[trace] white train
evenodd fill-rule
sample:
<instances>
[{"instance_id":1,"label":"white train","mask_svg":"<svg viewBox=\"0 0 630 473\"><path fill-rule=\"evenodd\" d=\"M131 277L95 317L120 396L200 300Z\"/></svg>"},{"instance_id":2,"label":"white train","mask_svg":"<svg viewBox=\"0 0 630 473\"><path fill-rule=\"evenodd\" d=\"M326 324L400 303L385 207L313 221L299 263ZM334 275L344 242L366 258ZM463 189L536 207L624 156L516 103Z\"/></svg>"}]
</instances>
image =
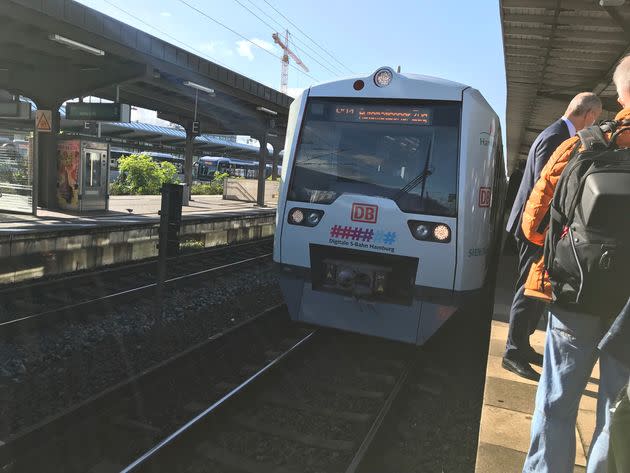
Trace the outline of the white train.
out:
<instances>
[{"instance_id":1,"label":"white train","mask_svg":"<svg viewBox=\"0 0 630 473\"><path fill-rule=\"evenodd\" d=\"M397 73L385 66L371 76L336 81L311 87L298 96L290 107L274 246L274 261L280 265L281 288L292 319L417 344L424 344L455 311L481 292L495 267L492 263L501 241L503 204L507 183L499 119L478 90L450 81L419 75Z\"/></svg>"}]
</instances>

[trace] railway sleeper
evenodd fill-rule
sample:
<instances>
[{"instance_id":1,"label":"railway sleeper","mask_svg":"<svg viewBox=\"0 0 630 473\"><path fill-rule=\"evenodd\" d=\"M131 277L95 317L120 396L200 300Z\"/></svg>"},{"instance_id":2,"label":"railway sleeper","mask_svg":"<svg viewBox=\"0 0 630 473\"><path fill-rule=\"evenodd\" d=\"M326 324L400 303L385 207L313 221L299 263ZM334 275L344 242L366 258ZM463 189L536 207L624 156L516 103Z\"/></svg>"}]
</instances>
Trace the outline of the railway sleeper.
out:
<instances>
[{"instance_id":1,"label":"railway sleeper","mask_svg":"<svg viewBox=\"0 0 630 473\"><path fill-rule=\"evenodd\" d=\"M286 398L267 396L262 399L263 402L280 407L285 407L302 412L315 414L335 419L339 419L352 422L363 423L368 422L372 417L372 415L365 413L361 413L346 411L342 411L329 408L310 406L301 401L293 400Z\"/></svg>"},{"instance_id":2,"label":"railway sleeper","mask_svg":"<svg viewBox=\"0 0 630 473\"><path fill-rule=\"evenodd\" d=\"M346 440L336 439L327 439L314 435L302 433L284 426L277 426L261 423L254 419L247 418L243 415L234 416L234 421L243 427L262 433L274 436L299 443L304 445L328 450L343 451L352 451L355 447L355 442Z\"/></svg>"},{"instance_id":3,"label":"railway sleeper","mask_svg":"<svg viewBox=\"0 0 630 473\"><path fill-rule=\"evenodd\" d=\"M290 469L285 467L267 463L262 463L233 453L208 441L206 441L197 447L197 452L209 460L222 464L227 467L242 471L246 473L301 473L301 470Z\"/></svg>"}]
</instances>

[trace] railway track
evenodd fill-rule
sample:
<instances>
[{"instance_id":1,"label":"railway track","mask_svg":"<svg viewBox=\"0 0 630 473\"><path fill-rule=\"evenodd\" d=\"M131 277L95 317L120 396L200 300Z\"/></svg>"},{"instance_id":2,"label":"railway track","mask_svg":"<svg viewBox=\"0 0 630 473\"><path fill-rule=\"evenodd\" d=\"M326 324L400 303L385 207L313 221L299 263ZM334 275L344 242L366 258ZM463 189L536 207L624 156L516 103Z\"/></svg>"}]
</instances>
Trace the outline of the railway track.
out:
<instances>
[{"instance_id":1,"label":"railway track","mask_svg":"<svg viewBox=\"0 0 630 473\"><path fill-rule=\"evenodd\" d=\"M405 381L419 351L413 347L352 335L320 331L290 323L284 308L278 306L264 312L255 318L194 347L34 427L8 438L0 448L0 470L7 472L35 471L104 473L122 471L307 472L356 472Z\"/></svg>"},{"instance_id":2,"label":"railway track","mask_svg":"<svg viewBox=\"0 0 630 473\"><path fill-rule=\"evenodd\" d=\"M322 332L306 334L302 339L187 423L157 444L122 470L128 472L157 471L278 473L305 472L337 472L354 473L358 470L374 439L416 361L418 350L413 347L351 335Z\"/></svg>"},{"instance_id":3,"label":"railway track","mask_svg":"<svg viewBox=\"0 0 630 473\"><path fill-rule=\"evenodd\" d=\"M290 324L282 306L273 306L256 316L182 352L91 398L6 439L0 445L0 472L109 472L120 471L127 463L203 410L209 404L222 397L236 385L303 338L305 330Z\"/></svg>"},{"instance_id":4,"label":"railway track","mask_svg":"<svg viewBox=\"0 0 630 473\"><path fill-rule=\"evenodd\" d=\"M58 279L13 287L0 290L0 298L3 302L0 309L0 338L9 337L64 320L98 316L104 311L110 310L113 305L131 299L146 299L148 303L154 301L156 290L157 261L145 262ZM272 239L265 239L246 243L213 248L209 250L185 254L169 259L167 277L163 287L172 288L182 284L196 283L219 272L269 259L272 254Z\"/></svg>"}]
</instances>

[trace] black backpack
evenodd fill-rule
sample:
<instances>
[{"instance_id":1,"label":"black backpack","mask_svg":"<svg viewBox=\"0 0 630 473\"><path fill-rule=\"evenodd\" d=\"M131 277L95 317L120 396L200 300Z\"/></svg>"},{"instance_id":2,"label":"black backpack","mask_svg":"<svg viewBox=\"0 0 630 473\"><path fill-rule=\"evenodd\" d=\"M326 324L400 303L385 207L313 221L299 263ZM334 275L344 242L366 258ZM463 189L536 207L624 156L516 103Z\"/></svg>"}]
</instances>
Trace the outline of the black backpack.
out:
<instances>
[{"instance_id":1,"label":"black backpack","mask_svg":"<svg viewBox=\"0 0 630 473\"><path fill-rule=\"evenodd\" d=\"M621 131L630 133L630 121L618 122L614 121L598 126L593 126L578 132L583 149L576 145L558 181L550 208L549 228L544 245L544 264L551 283L554 302L570 309L606 317L614 317L629 298L630 292L630 148L617 148L615 142ZM604 132L611 132L610 142L605 137Z\"/></svg>"}]
</instances>

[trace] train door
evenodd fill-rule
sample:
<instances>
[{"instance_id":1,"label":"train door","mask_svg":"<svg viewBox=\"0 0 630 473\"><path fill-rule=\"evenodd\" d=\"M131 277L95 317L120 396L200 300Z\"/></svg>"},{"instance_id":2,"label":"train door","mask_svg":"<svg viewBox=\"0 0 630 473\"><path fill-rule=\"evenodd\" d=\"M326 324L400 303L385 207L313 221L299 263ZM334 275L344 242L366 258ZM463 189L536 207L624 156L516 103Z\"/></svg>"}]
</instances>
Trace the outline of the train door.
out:
<instances>
[{"instance_id":1,"label":"train door","mask_svg":"<svg viewBox=\"0 0 630 473\"><path fill-rule=\"evenodd\" d=\"M82 151L81 157L82 179L80 202L80 208L82 211L91 210L106 210L108 207L107 181L108 169L108 156L107 149L86 146Z\"/></svg>"}]
</instances>

